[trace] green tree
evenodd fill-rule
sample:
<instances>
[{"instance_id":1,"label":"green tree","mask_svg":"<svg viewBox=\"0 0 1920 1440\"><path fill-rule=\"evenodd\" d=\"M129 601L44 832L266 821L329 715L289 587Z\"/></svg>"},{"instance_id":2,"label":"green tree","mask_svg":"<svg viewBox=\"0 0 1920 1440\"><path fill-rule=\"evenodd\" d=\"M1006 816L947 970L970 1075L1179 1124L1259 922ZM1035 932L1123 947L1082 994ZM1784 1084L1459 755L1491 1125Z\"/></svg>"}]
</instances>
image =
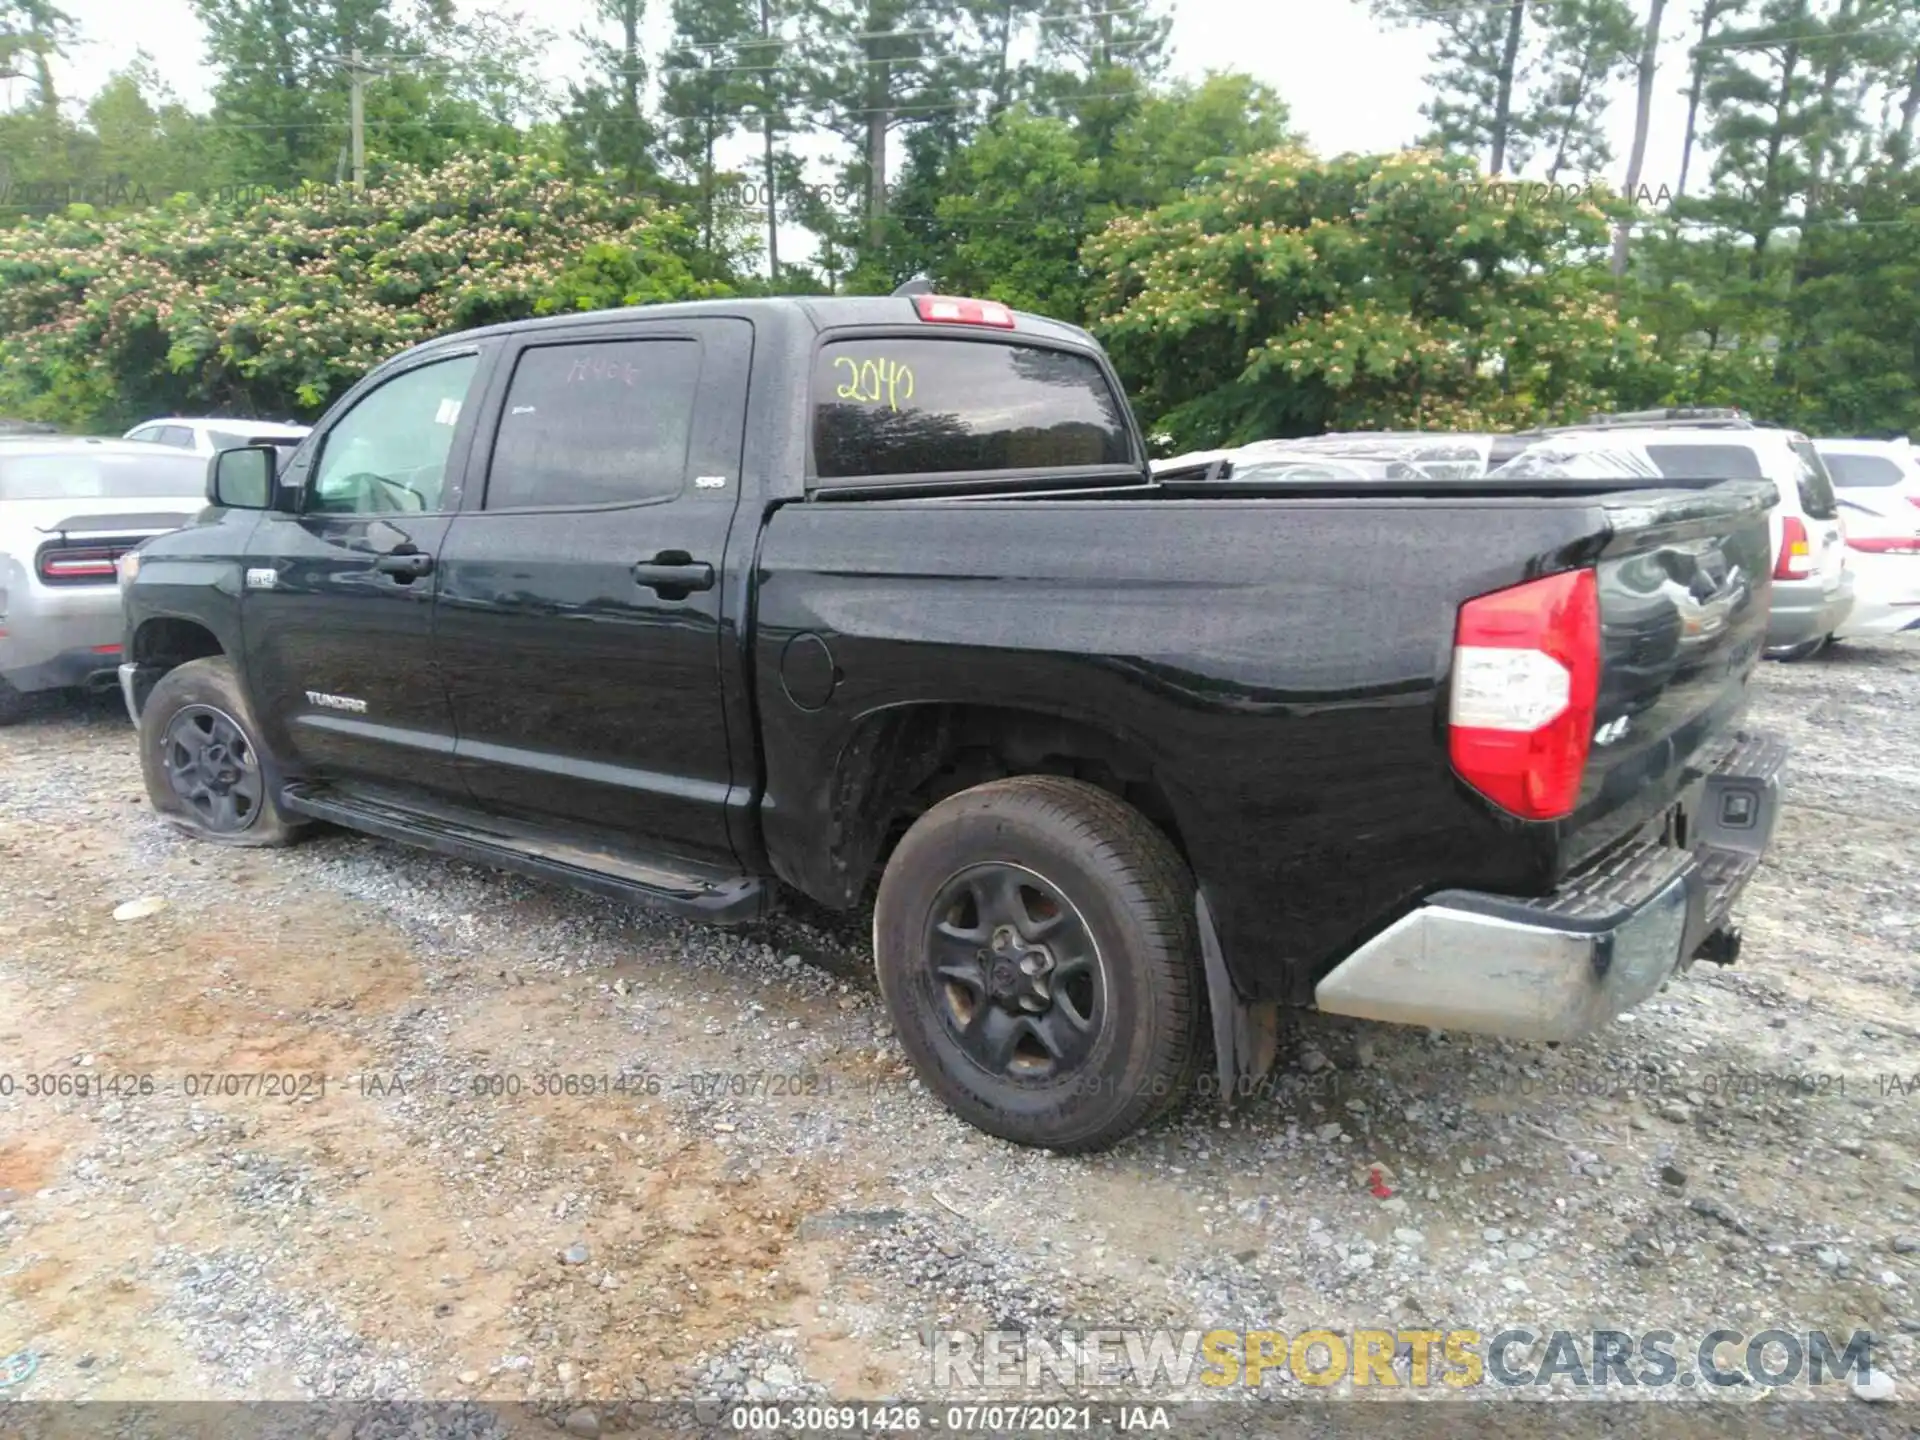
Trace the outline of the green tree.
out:
<instances>
[{"instance_id":1,"label":"green tree","mask_svg":"<svg viewBox=\"0 0 1920 1440\"><path fill-rule=\"evenodd\" d=\"M1095 286L1093 328L1106 342L1144 419L1185 449L1343 428L1507 428L1605 407L1618 384L1648 364L1649 344L1617 311L1605 265L1606 217L1594 205L1555 201L1519 208L1486 196L1477 172L1454 169L1433 152L1322 160L1288 147L1236 162L1224 177L1141 217L1118 217L1087 246Z\"/></svg>"},{"instance_id":2,"label":"green tree","mask_svg":"<svg viewBox=\"0 0 1920 1440\"><path fill-rule=\"evenodd\" d=\"M895 283L886 276L891 140L896 130L919 128L969 105L967 58L961 49L965 34L959 0L810 0L806 18L808 41L801 60L807 96L820 123L852 147L856 157L845 172L861 188L865 254L870 266L862 284L882 287Z\"/></svg>"},{"instance_id":3,"label":"green tree","mask_svg":"<svg viewBox=\"0 0 1920 1440\"><path fill-rule=\"evenodd\" d=\"M1107 159L1122 128L1134 117L1166 70L1171 17L1147 0L1047 0L1039 19L1040 41L1032 88L1041 107L1074 120L1083 134L1083 148L1099 162Z\"/></svg>"},{"instance_id":4,"label":"green tree","mask_svg":"<svg viewBox=\"0 0 1920 1440\"><path fill-rule=\"evenodd\" d=\"M1548 15L1546 76L1531 127L1539 134L1541 152L1548 157L1546 175L1551 184L1570 171L1577 177L1593 177L1611 163L1612 151L1604 130L1605 111L1612 97L1611 85L1624 74L1640 48L1641 31L1624 0L1556 0Z\"/></svg>"},{"instance_id":5,"label":"green tree","mask_svg":"<svg viewBox=\"0 0 1920 1440\"><path fill-rule=\"evenodd\" d=\"M936 201L915 264L959 292L985 296L1077 323L1085 318L1090 283L1081 253L1087 240L1114 217L1173 201L1190 188L1220 175L1229 162L1287 142L1286 108L1268 87L1240 74L1213 74L1198 84L1183 81L1147 98L1111 137L1066 118L1038 115L1022 105L1006 111L953 153L928 184Z\"/></svg>"},{"instance_id":6,"label":"green tree","mask_svg":"<svg viewBox=\"0 0 1920 1440\"><path fill-rule=\"evenodd\" d=\"M1430 125L1421 142L1446 151L1487 156L1487 171L1496 177L1514 172L1526 164L1531 150L1526 128L1515 124L1516 102L1528 77L1529 59L1525 43L1540 6L1532 0L1518 0L1492 5L1434 5L1428 0L1372 0L1374 14L1391 23L1422 28L1434 37L1433 66L1426 79L1433 96L1420 108Z\"/></svg>"},{"instance_id":7,"label":"green tree","mask_svg":"<svg viewBox=\"0 0 1920 1440\"><path fill-rule=\"evenodd\" d=\"M758 31L758 6L755 0L673 0L674 33L662 67L662 108L666 123L666 151L691 178L695 206L700 217L702 247L711 255L716 252L719 175L716 166L716 150L738 128L743 107L753 99L740 50Z\"/></svg>"},{"instance_id":8,"label":"green tree","mask_svg":"<svg viewBox=\"0 0 1920 1440\"><path fill-rule=\"evenodd\" d=\"M695 274L696 252L682 216L599 183L569 180L552 161L493 156L464 158L431 175L396 164L375 193L331 188L239 206L214 206L194 198L120 217L103 217L85 206L0 231L0 410L96 428L122 427L141 415L233 408L244 413L315 413L387 355L435 335L546 312L722 293L723 285Z\"/></svg>"},{"instance_id":9,"label":"green tree","mask_svg":"<svg viewBox=\"0 0 1920 1440\"><path fill-rule=\"evenodd\" d=\"M181 103L158 73L151 56L140 50L131 64L112 75L87 105L87 119L97 143L97 181L106 203L156 204L176 192L209 190L214 182L208 151L211 139L204 121Z\"/></svg>"},{"instance_id":10,"label":"green tree","mask_svg":"<svg viewBox=\"0 0 1920 1440\"><path fill-rule=\"evenodd\" d=\"M563 124L572 153L586 170L617 177L633 192L664 189L657 151L660 128L644 103L646 68L640 37L645 0L593 0L596 25L613 29L611 40L599 28L582 28L575 37L587 49L591 78L569 86L570 100Z\"/></svg>"},{"instance_id":11,"label":"green tree","mask_svg":"<svg viewBox=\"0 0 1920 1440\"><path fill-rule=\"evenodd\" d=\"M43 120L57 120L60 104L50 62L65 55L77 36L77 24L71 15L48 0L0 0L0 78L29 78L34 82L33 106Z\"/></svg>"}]
</instances>

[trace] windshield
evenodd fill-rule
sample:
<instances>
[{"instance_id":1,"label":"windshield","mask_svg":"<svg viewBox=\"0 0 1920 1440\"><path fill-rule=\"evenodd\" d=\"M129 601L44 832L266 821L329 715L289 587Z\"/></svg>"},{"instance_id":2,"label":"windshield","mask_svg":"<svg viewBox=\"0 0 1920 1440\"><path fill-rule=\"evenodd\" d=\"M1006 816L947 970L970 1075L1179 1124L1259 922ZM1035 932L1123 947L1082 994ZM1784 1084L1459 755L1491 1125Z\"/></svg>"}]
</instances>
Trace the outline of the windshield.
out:
<instances>
[{"instance_id":1,"label":"windshield","mask_svg":"<svg viewBox=\"0 0 1920 1440\"><path fill-rule=\"evenodd\" d=\"M74 452L23 455L0 452L0 500L54 500L179 498L197 496L204 491L206 462L190 455L127 455Z\"/></svg>"}]
</instances>

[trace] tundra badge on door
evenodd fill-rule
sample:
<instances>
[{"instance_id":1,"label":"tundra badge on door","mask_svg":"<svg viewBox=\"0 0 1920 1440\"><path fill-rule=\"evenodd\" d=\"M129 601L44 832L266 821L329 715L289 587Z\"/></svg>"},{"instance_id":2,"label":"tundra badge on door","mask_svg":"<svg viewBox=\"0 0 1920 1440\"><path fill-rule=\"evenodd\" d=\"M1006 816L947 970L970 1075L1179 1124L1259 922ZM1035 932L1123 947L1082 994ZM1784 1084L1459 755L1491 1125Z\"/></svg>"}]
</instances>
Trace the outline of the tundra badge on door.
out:
<instances>
[{"instance_id":1,"label":"tundra badge on door","mask_svg":"<svg viewBox=\"0 0 1920 1440\"><path fill-rule=\"evenodd\" d=\"M306 691L306 698L312 704L318 707L356 713L366 713L368 703L362 699L312 691Z\"/></svg>"}]
</instances>

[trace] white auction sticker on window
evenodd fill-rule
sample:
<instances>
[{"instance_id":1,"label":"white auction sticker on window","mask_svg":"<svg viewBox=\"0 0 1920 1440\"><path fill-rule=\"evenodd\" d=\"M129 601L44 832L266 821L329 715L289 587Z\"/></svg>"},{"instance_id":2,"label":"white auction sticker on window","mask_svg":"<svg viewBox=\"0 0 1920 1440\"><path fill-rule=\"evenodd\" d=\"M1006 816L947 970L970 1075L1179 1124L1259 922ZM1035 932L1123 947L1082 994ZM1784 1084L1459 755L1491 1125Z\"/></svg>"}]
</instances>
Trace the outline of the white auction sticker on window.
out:
<instances>
[{"instance_id":1,"label":"white auction sticker on window","mask_svg":"<svg viewBox=\"0 0 1920 1440\"><path fill-rule=\"evenodd\" d=\"M456 424L461 407L461 400L453 398L443 398L435 415L435 423L450 426Z\"/></svg>"}]
</instances>

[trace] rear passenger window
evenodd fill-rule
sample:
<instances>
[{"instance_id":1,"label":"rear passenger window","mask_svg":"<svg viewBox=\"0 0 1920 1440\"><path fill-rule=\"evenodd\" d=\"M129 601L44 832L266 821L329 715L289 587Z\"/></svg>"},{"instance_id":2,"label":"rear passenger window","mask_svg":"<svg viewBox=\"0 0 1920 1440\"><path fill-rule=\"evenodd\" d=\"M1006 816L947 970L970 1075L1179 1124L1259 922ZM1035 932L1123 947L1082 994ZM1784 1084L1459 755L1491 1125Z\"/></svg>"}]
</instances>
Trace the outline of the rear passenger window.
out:
<instances>
[{"instance_id":1,"label":"rear passenger window","mask_svg":"<svg viewBox=\"0 0 1920 1440\"><path fill-rule=\"evenodd\" d=\"M1885 488L1899 485L1904 477L1901 467L1891 460L1881 456L1827 453L1822 457L1833 483L1843 489Z\"/></svg>"},{"instance_id":2,"label":"rear passenger window","mask_svg":"<svg viewBox=\"0 0 1920 1440\"><path fill-rule=\"evenodd\" d=\"M671 498L682 490L700 368L700 348L693 340L601 341L524 350L515 368L499 422L484 505L487 510L633 503Z\"/></svg>"},{"instance_id":3,"label":"rear passenger window","mask_svg":"<svg viewBox=\"0 0 1920 1440\"><path fill-rule=\"evenodd\" d=\"M1664 478L1679 480L1760 480L1766 478L1758 456L1753 447L1738 445L1669 445L1651 444L1646 447L1648 455Z\"/></svg>"},{"instance_id":4,"label":"rear passenger window","mask_svg":"<svg viewBox=\"0 0 1920 1440\"><path fill-rule=\"evenodd\" d=\"M823 345L813 373L813 440L815 473L822 480L1131 465L1136 464L1126 414L1098 364L1087 355L1012 343L973 340L872 337Z\"/></svg>"}]
</instances>

